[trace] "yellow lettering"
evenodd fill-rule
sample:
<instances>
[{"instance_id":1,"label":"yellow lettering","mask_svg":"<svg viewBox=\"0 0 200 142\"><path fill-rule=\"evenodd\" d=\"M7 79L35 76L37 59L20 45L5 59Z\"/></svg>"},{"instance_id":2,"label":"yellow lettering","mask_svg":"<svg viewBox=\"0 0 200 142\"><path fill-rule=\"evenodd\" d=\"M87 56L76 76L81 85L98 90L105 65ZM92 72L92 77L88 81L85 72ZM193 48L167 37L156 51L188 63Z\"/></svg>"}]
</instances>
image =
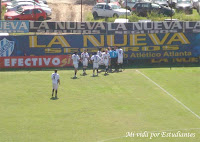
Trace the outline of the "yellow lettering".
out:
<instances>
[{"instance_id":1,"label":"yellow lettering","mask_svg":"<svg viewBox=\"0 0 200 142\"><path fill-rule=\"evenodd\" d=\"M163 36L162 40L159 39L157 35L158 34L149 34L150 39L151 39L155 46L156 45L163 45L166 40L168 37L170 33L166 33L164 37Z\"/></svg>"},{"instance_id":2,"label":"yellow lettering","mask_svg":"<svg viewBox=\"0 0 200 142\"><path fill-rule=\"evenodd\" d=\"M37 38L37 36L29 36L29 46L30 48L34 48L41 47L39 48L46 47L46 45L38 45Z\"/></svg>"},{"instance_id":3,"label":"yellow lettering","mask_svg":"<svg viewBox=\"0 0 200 142\"><path fill-rule=\"evenodd\" d=\"M152 59L151 62L154 63L159 63L163 62L167 63L168 61L168 59L167 58L164 58L160 59Z\"/></svg>"},{"instance_id":4,"label":"yellow lettering","mask_svg":"<svg viewBox=\"0 0 200 142\"><path fill-rule=\"evenodd\" d=\"M117 44L115 42L115 35L108 35L107 38L107 42L108 46L126 46L127 44L127 35L123 35L123 43Z\"/></svg>"},{"instance_id":5,"label":"yellow lettering","mask_svg":"<svg viewBox=\"0 0 200 142\"><path fill-rule=\"evenodd\" d=\"M54 37L48 45L47 47L52 47L52 45L61 45L63 47L71 47L64 37L62 36L54 36Z\"/></svg>"},{"instance_id":6,"label":"yellow lettering","mask_svg":"<svg viewBox=\"0 0 200 142\"><path fill-rule=\"evenodd\" d=\"M137 34L135 35L130 35L130 46L134 46L134 45L138 46L143 45L147 45L147 43L143 43L140 41L146 41L146 38L140 38L142 37L146 37L146 34Z\"/></svg>"},{"instance_id":7,"label":"yellow lettering","mask_svg":"<svg viewBox=\"0 0 200 142\"><path fill-rule=\"evenodd\" d=\"M95 39L97 38L93 35L85 35L83 36L84 40L84 47L88 47L88 41L90 41L95 47L104 46L104 35L100 35L100 41L97 40L99 39Z\"/></svg>"},{"instance_id":8,"label":"yellow lettering","mask_svg":"<svg viewBox=\"0 0 200 142\"><path fill-rule=\"evenodd\" d=\"M165 50L179 50L179 46L177 45L169 45L167 46L162 46L162 49Z\"/></svg>"},{"instance_id":9,"label":"yellow lettering","mask_svg":"<svg viewBox=\"0 0 200 142\"><path fill-rule=\"evenodd\" d=\"M142 49L142 51L156 51L160 50L160 46L143 46Z\"/></svg>"},{"instance_id":10,"label":"yellow lettering","mask_svg":"<svg viewBox=\"0 0 200 142\"><path fill-rule=\"evenodd\" d=\"M181 42L181 44L190 44L190 42L189 41L183 33L174 33L174 34L168 42L167 44L171 45L173 41L174 42Z\"/></svg>"}]
</instances>

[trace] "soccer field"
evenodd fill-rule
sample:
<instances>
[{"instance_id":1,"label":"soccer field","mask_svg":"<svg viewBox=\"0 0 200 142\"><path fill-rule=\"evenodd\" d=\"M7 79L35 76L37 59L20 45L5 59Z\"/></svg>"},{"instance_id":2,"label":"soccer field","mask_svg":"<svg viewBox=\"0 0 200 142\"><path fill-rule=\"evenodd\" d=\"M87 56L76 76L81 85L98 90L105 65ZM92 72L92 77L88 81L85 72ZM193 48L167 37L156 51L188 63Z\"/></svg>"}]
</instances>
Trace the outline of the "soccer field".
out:
<instances>
[{"instance_id":1,"label":"soccer field","mask_svg":"<svg viewBox=\"0 0 200 142\"><path fill-rule=\"evenodd\" d=\"M160 142L195 142L200 141L200 86L200 68L195 67L191 68L164 68L142 69L127 69L122 72L116 73L111 73L107 76L104 76L104 73L100 73L98 77L92 77L92 70L87 71L88 76L81 76L82 71L78 71L78 79L72 79L74 72L71 70L58 70L61 81L58 91L58 100L51 99L51 91L52 89L51 76L52 71L16 71L0 72L0 128L0 142L130 142L134 141L139 142L147 142L151 141ZM126 137L128 134L135 134L131 137Z\"/></svg>"}]
</instances>

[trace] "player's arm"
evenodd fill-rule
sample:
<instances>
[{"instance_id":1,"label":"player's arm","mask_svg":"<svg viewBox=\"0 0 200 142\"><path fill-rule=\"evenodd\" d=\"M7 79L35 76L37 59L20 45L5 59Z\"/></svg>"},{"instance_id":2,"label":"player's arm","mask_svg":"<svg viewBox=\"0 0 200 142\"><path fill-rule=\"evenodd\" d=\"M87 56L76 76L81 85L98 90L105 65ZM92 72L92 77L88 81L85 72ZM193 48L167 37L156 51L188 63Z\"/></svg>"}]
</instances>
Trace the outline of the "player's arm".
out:
<instances>
[{"instance_id":1,"label":"player's arm","mask_svg":"<svg viewBox=\"0 0 200 142\"><path fill-rule=\"evenodd\" d=\"M58 83L60 86L60 79L58 79Z\"/></svg>"},{"instance_id":2,"label":"player's arm","mask_svg":"<svg viewBox=\"0 0 200 142\"><path fill-rule=\"evenodd\" d=\"M92 64L93 62L93 55L90 60L91 62Z\"/></svg>"},{"instance_id":3,"label":"player's arm","mask_svg":"<svg viewBox=\"0 0 200 142\"><path fill-rule=\"evenodd\" d=\"M80 60L82 63L83 59L83 54L81 54Z\"/></svg>"},{"instance_id":4,"label":"player's arm","mask_svg":"<svg viewBox=\"0 0 200 142\"><path fill-rule=\"evenodd\" d=\"M111 60L110 53L108 57L109 63L110 66L111 64Z\"/></svg>"},{"instance_id":5,"label":"player's arm","mask_svg":"<svg viewBox=\"0 0 200 142\"><path fill-rule=\"evenodd\" d=\"M78 62L82 61L81 60L81 59L78 55Z\"/></svg>"}]
</instances>

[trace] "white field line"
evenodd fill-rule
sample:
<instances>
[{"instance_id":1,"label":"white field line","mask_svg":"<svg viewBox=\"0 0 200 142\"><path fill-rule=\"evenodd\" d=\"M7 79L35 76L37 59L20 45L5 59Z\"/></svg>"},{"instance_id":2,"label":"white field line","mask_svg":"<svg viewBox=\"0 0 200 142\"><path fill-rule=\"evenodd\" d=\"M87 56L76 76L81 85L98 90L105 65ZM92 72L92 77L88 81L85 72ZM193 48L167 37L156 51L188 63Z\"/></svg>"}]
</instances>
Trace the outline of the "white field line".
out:
<instances>
[{"instance_id":1,"label":"white field line","mask_svg":"<svg viewBox=\"0 0 200 142\"><path fill-rule=\"evenodd\" d=\"M135 70L142 75L147 79L157 86L158 87L168 95L181 105L190 112L194 115L199 119L200 119L200 116L198 115L185 105L180 101L177 99L167 91L155 82L147 76L138 70Z\"/></svg>"},{"instance_id":2,"label":"white field line","mask_svg":"<svg viewBox=\"0 0 200 142\"><path fill-rule=\"evenodd\" d=\"M178 131L182 131L195 130L200 130L200 128L187 128L183 129L179 129L165 130L151 131L145 131L149 133L160 132L169 132ZM119 138L124 138L127 136L120 136L122 137L117 137L103 140L99 141L96 142L104 142L112 140L121 139Z\"/></svg>"}]
</instances>

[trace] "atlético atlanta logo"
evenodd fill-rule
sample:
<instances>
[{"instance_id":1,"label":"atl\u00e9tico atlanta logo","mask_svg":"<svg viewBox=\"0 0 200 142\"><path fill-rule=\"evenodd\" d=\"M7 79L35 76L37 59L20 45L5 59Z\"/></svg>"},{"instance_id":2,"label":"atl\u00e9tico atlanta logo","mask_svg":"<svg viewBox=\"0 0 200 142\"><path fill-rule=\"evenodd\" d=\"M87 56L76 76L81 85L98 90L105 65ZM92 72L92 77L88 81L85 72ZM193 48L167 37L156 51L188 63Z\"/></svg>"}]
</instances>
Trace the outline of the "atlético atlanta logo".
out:
<instances>
[{"instance_id":1,"label":"atl\u00e9tico atlanta logo","mask_svg":"<svg viewBox=\"0 0 200 142\"><path fill-rule=\"evenodd\" d=\"M14 44L15 42L14 41L10 41L5 38L1 40L0 41L0 57L9 57L12 53L14 49Z\"/></svg>"}]
</instances>

